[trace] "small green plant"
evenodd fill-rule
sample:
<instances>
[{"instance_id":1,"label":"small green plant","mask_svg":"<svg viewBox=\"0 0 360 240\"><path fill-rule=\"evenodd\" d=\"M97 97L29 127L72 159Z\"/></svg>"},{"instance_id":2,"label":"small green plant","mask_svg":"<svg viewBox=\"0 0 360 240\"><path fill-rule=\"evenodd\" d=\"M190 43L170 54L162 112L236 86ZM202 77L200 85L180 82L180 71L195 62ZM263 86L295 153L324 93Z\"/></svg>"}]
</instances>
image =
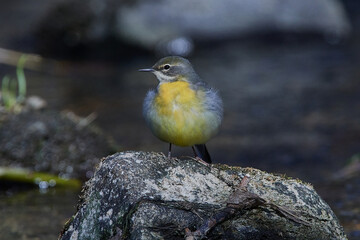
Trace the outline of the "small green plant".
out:
<instances>
[{"instance_id":1,"label":"small green plant","mask_svg":"<svg viewBox=\"0 0 360 240\"><path fill-rule=\"evenodd\" d=\"M16 70L16 79L12 79L7 75L3 77L1 85L1 97L2 103L6 111L12 111L17 112L21 110L21 104L25 101L26 95L26 80L24 72L24 65L26 61L27 55L21 55L18 62Z\"/></svg>"}]
</instances>

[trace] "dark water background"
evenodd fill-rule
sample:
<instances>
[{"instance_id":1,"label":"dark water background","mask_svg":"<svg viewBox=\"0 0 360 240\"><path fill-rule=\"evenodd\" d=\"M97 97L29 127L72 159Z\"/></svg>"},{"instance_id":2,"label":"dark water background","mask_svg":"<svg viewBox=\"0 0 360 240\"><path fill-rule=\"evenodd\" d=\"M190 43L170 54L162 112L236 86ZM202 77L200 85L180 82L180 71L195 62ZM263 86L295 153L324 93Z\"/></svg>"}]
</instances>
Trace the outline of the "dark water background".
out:
<instances>
[{"instance_id":1,"label":"dark water background","mask_svg":"<svg viewBox=\"0 0 360 240\"><path fill-rule=\"evenodd\" d=\"M189 58L201 77L219 90L225 104L225 114L223 124L218 135L207 144L214 162L260 169L302 179L312 183L318 192L329 204L338 216L350 239L360 239L360 176L334 182L333 177L350 159L360 153L360 16L356 13L360 8L360 4L355 1L344 1L353 25L352 36L335 44L333 40L322 36L290 34L266 34L232 41L220 42L199 46ZM145 125L141 112L143 99L148 89L156 86L157 82L154 76L137 72L137 69L152 66L158 57L145 52L120 56L104 57L99 49L92 49L85 57L74 60L65 58L62 65L40 71L26 71L29 95L38 95L47 100L49 108L61 110L68 109L81 116L97 113L95 123L114 139L123 150L159 151L167 152L167 145L154 137ZM74 213L79 193L57 189L44 192L36 190L0 194L0 239L54 239L67 219ZM28 31L23 19L30 19L29 24L37 21L36 9L50 7L50 3L29 3L25 1L7 1L0 10L0 47L24 51L33 52L34 39ZM175 148L174 156L192 156L191 148ZM0 76L16 71L12 66L0 65Z\"/></svg>"}]
</instances>

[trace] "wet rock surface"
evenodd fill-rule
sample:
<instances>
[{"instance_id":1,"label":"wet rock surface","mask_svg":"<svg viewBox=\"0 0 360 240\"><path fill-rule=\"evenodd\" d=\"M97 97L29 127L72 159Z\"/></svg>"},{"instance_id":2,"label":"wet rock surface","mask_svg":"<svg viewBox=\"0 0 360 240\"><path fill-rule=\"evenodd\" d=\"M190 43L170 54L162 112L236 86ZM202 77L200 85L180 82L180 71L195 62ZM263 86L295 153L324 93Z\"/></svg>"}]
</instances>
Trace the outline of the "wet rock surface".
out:
<instances>
[{"instance_id":1,"label":"wet rock surface","mask_svg":"<svg viewBox=\"0 0 360 240\"><path fill-rule=\"evenodd\" d=\"M248 186L248 191L258 195L267 201L297 212L302 220L309 222L310 226L293 222L269 208L265 206L240 211L235 217L218 225L207 234L208 239L306 239L346 239L343 230L331 209L317 194L311 185L302 182L298 180L277 176L250 168L231 167L224 165L214 165L210 168L190 159L179 160L166 158L163 154L139 152L121 152L103 159L93 178L87 182L78 211L66 225L60 239L184 239L184 228L197 229L204 220L212 216L218 210L225 207L227 200L241 180L247 174L251 180Z\"/></svg>"},{"instance_id":2,"label":"wet rock surface","mask_svg":"<svg viewBox=\"0 0 360 240\"><path fill-rule=\"evenodd\" d=\"M34 171L46 172L58 175L61 177L86 179L92 176L95 165L99 163L101 157L109 154L114 151L110 142L101 132L90 126L82 126L80 123L70 119L64 114L53 111L28 111L15 115L10 114L1 118L0 123L0 165L10 167L19 167L28 168Z\"/></svg>"}]
</instances>

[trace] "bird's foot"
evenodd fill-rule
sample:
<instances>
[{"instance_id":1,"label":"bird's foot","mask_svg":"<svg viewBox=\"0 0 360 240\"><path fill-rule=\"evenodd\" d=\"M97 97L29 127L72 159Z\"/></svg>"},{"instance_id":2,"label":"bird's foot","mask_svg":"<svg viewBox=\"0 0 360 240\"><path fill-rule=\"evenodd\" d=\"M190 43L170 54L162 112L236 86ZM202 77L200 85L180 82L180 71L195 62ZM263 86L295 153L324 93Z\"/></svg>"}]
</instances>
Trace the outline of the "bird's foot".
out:
<instances>
[{"instance_id":1,"label":"bird's foot","mask_svg":"<svg viewBox=\"0 0 360 240\"><path fill-rule=\"evenodd\" d=\"M200 157L196 156L197 157L193 158L194 160L208 167L209 167L211 166L212 165L206 162L202 159Z\"/></svg>"}]
</instances>

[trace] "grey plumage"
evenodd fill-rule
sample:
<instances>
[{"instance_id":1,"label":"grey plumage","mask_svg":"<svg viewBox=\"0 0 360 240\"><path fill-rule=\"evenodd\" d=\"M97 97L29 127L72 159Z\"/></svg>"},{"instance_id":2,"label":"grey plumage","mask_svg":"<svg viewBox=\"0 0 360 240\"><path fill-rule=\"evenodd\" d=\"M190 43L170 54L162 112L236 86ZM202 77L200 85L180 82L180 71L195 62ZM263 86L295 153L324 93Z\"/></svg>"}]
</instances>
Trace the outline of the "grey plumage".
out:
<instances>
[{"instance_id":1,"label":"grey plumage","mask_svg":"<svg viewBox=\"0 0 360 240\"><path fill-rule=\"evenodd\" d=\"M178 141L185 136L189 136L189 130L192 137L186 139L186 144L193 145L194 152L204 160L211 164L211 158L204 143L211 138L217 131L223 118L223 104L217 90L212 88L197 75L191 64L188 60L181 57L171 56L160 60L150 69L142 69L139 71L153 72L160 82L157 88L148 91L144 100L143 109L144 118L154 134L164 141L177 144L181 146L186 146L183 142ZM174 97L174 109L181 109L182 117L187 124L180 132L173 133L173 127L166 127L177 122L171 115L164 119L162 115L157 111L156 106L162 106L162 104L157 104L155 100L159 92L159 89L162 84L180 81L188 82L190 87L195 93L197 99L194 103L197 108L186 105L180 105L177 101L177 96ZM202 105L200 108L198 104ZM183 132L187 132L185 135ZM171 151L170 149L169 156Z\"/></svg>"}]
</instances>

